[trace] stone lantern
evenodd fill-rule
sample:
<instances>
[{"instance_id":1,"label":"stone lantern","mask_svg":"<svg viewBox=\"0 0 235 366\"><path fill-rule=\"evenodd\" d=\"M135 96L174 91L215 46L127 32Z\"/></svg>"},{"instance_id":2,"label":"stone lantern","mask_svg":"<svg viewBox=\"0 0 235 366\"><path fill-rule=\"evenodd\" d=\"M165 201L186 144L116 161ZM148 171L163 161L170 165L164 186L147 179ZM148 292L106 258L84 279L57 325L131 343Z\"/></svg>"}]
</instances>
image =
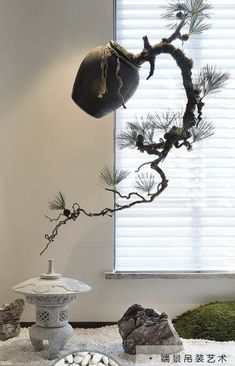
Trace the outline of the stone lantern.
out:
<instances>
[{"instance_id":1,"label":"stone lantern","mask_svg":"<svg viewBox=\"0 0 235 366\"><path fill-rule=\"evenodd\" d=\"M54 359L64 347L69 337L73 335L73 329L69 323L68 325L68 317L69 311L68 307L70 303L75 301L78 294L84 292L90 291L91 287L86 284L74 279L69 278L65 278L60 274L55 273L53 267L53 260L49 260L48 272L39 277L28 280L13 287L13 290L17 292L25 295L27 303L36 305L36 323L30 328L29 333L30 339L35 351L43 351L43 341L47 339L49 344L48 353L48 359Z\"/></svg>"}]
</instances>

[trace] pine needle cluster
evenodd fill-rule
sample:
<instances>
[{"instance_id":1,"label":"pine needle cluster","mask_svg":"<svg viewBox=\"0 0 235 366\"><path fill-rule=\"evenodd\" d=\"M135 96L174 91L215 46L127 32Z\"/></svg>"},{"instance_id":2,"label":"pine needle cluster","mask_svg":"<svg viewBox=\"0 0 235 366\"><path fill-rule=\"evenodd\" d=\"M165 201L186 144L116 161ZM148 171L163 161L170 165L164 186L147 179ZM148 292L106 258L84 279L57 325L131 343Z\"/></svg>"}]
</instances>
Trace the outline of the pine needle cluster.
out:
<instances>
[{"instance_id":1,"label":"pine needle cluster","mask_svg":"<svg viewBox=\"0 0 235 366\"><path fill-rule=\"evenodd\" d=\"M173 125L179 128L183 126L183 114L180 112L176 111L169 111L171 110L161 113L163 114L158 114L157 112L150 114L149 120L150 119L151 121L152 127L154 130L160 130L164 132L168 132Z\"/></svg>"},{"instance_id":2,"label":"pine needle cluster","mask_svg":"<svg viewBox=\"0 0 235 366\"><path fill-rule=\"evenodd\" d=\"M144 193L146 193L149 195L157 183L153 174L146 173L142 173L137 175L136 184L135 188Z\"/></svg>"},{"instance_id":3,"label":"pine needle cluster","mask_svg":"<svg viewBox=\"0 0 235 366\"><path fill-rule=\"evenodd\" d=\"M194 76L194 83L195 87L199 90L202 95L203 99L207 95L216 93L220 91L225 85L229 79L231 75L227 72L222 72L218 70L217 70L216 66L210 65L206 65L199 73Z\"/></svg>"},{"instance_id":4,"label":"pine needle cluster","mask_svg":"<svg viewBox=\"0 0 235 366\"><path fill-rule=\"evenodd\" d=\"M169 5L165 7L165 12L162 16L172 22L168 25L171 29L176 29L179 21L183 21L183 26L187 26L188 30L187 35L195 35L203 33L206 30L210 28L210 24L207 23L207 19L210 17L208 12L212 7L204 0L175 0L177 1L172 1Z\"/></svg>"},{"instance_id":5,"label":"pine needle cluster","mask_svg":"<svg viewBox=\"0 0 235 366\"><path fill-rule=\"evenodd\" d=\"M64 195L59 191L57 195L56 195L54 200L50 201L49 202L49 208L52 210L64 210L66 209L66 205Z\"/></svg>"},{"instance_id":6,"label":"pine needle cluster","mask_svg":"<svg viewBox=\"0 0 235 366\"><path fill-rule=\"evenodd\" d=\"M117 138L119 148L121 149L126 148L136 148L136 143L138 136L138 135L142 135L144 138L144 140L150 143L153 141L154 133L154 127L152 123L151 114L148 114L145 120L142 116L139 121L137 117L135 122L127 122L126 125L127 126L125 130L123 130Z\"/></svg>"},{"instance_id":7,"label":"pine needle cluster","mask_svg":"<svg viewBox=\"0 0 235 366\"><path fill-rule=\"evenodd\" d=\"M203 119L198 126L195 126L190 129L190 131L192 135L193 140L192 143L197 142L210 137L214 134L214 126L212 122L208 121L205 119Z\"/></svg>"},{"instance_id":8,"label":"pine needle cluster","mask_svg":"<svg viewBox=\"0 0 235 366\"><path fill-rule=\"evenodd\" d=\"M121 132L117 139L119 143L120 148L132 148L136 147L137 137L141 134L144 138L146 144L153 142L154 137L159 131L165 133L169 132L174 126L175 134L177 130L179 134L183 134L183 116L182 112L176 111L167 111L167 112L160 114L156 112L154 113L149 113L146 118L146 122L144 122L143 116L141 126L138 121L134 122L131 122L131 128L129 121L127 124L127 128ZM206 120L206 118L201 118L201 120L197 123L195 127L189 129L189 133L192 135L192 139L191 143L197 142L212 136L214 132L214 128L212 122Z\"/></svg>"},{"instance_id":9,"label":"pine needle cluster","mask_svg":"<svg viewBox=\"0 0 235 366\"><path fill-rule=\"evenodd\" d=\"M99 175L100 180L103 185L107 188L110 188L116 190L118 184L125 179L126 179L129 174L129 171L123 170L119 170L113 169L108 166L105 166L101 171Z\"/></svg>"}]
</instances>

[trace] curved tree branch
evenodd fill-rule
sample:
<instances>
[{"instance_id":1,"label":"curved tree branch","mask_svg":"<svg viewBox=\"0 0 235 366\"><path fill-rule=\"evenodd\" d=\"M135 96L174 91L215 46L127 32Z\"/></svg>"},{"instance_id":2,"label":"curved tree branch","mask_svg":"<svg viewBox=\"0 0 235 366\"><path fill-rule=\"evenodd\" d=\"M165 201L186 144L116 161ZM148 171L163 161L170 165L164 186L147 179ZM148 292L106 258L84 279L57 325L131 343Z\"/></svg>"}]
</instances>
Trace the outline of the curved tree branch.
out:
<instances>
[{"instance_id":1,"label":"curved tree branch","mask_svg":"<svg viewBox=\"0 0 235 366\"><path fill-rule=\"evenodd\" d=\"M170 43L177 39L183 40L181 41L187 40L188 36L186 35L182 36L181 33L181 31L184 26L186 22L184 21L186 21L186 17L183 17L183 18L176 29L174 33L168 38L163 38L162 41L165 42Z\"/></svg>"},{"instance_id":2,"label":"curved tree branch","mask_svg":"<svg viewBox=\"0 0 235 366\"><path fill-rule=\"evenodd\" d=\"M115 212L127 209L138 204L149 203L153 201L166 189L168 182L164 172L159 165L167 156L170 151L173 147L179 148L184 146L190 151L193 142L204 137L206 138L212 134L210 126L205 124L205 129L198 129L198 125L202 120L202 109L204 104L200 95L200 91L194 84L192 80L192 75L193 61L187 57L181 49L175 47L171 44L174 40L179 39L186 42L190 36L187 34L181 34L182 29L188 20L188 15L180 12L175 15L179 18L179 23L174 32L169 38L163 38L161 42L152 46L150 44L147 36L143 37L144 49L140 53L135 55L128 53L128 56L135 65L139 66L148 61L150 65L150 71L147 80L154 74L156 58L161 54L168 54L175 60L176 64L181 70L182 79L187 99L184 113L182 118L183 122L182 128L174 124L165 132L164 139L160 139L158 143L146 141L143 135L137 133L136 142L136 148L141 152L150 155L155 155L158 157L151 162L147 162L141 165L136 172L138 172L142 166L149 164L152 169L160 176L161 180L157 187L155 193L148 193L147 199L137 192L131 192L126 195L121 194L115 187L111 189L107 188L105 189L120 197L129 201L123 205L115 203L113 208L105 208L98 212L88 212L82 208L77 202L73 204L71 211L61 206L64 212L55 219L50 219L51 222L58 221L50 235L46 234L45 237L48 242L40 254L43 254L58 234L59 229L70 221L76 221L81 213L89 217L108 216L112 216ZM206 17L208 16L202 12L209 8L210 6L202 4L200 11ZM190 7L191 17L195 10L190 2L192 9ZM187 141L193 135L195 140L192 142ZM208 29L204 24L203 28L196 29L198 32L203 29ZM60 219L62 215L64 219ZM170 8L170 15L172 11Z\"/></svg>"},{"instance_id":3,"label":"curved tree branch","mask_svg":"<svg viewBox=\"0 0 235 366\"><path fill-rule=\"evenodd\" d=\"M181 70L183 84L186 94L187 98L187 102L183 118L184 129L189 129L196 125L196 119L194 113L197 105L199 101L198 95L198 91L194 87L192 80L192 73L193 61L187 57L181 49L175 47L167 41L163 41L153 46L149 46L144 48L142 52L136 55L133 55L133 62L139 66L146 62L150 62L154 59L161 54L168 54L173 57L177 65ZM146 45L147 36L143 37L144 45Z\"/></svg>"}]
</instances>

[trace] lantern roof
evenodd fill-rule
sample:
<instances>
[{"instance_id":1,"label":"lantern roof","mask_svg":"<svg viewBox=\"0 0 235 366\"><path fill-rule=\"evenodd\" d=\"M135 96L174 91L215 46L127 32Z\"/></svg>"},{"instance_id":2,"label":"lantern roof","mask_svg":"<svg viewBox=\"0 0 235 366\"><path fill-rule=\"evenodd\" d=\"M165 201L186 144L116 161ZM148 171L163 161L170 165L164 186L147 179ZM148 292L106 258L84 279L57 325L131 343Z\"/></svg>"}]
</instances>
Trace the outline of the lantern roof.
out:
<instances>
[{"instance_id":1,"label":"lantern roof","mask_svg":"<svg viewBox=\"0 0 235 366\"><path fill-rule=\"evenodd\" d=\"M87 292L91 290L90 286L82 282L75 279L62 277L62 274L55 273L53 264L53 260L48 260L49 264L47 273L41 274L40 277L33 278L20 283L12 288L15 291L27 295L60 295L76 294L84 292Z\"/></svg>"}]
</instances>

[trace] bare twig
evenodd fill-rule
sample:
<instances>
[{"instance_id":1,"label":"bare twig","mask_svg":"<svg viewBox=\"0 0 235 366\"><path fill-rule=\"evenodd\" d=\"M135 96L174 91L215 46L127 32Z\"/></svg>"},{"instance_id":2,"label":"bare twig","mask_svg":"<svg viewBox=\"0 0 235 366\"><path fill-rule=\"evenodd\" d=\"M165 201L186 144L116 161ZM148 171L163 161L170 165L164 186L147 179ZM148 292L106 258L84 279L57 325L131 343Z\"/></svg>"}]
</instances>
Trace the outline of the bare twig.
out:
<instances>
[{"instance_id":1,"label":"bare twig","mask_svg":"<svg viewBox=\"0 0 235 366\"><path fill-rule=\"evenodd\" d=\"M182 37L181 32L181 30L184 26L186 22L186 17L184 17L181 21L173 34L168 38L163 38L162 41L168 43L170 43L177 39L183 40L187 40L186 37Z\"/></svg>"},{"instance_id":2,"label":"bare twig","mask_svg":"<svg viewBox=\"0 0 235 366\"><path fill-rule=\"evenodd\" d=\"M59 214L57 218L50 218L49 216L45 215L43 216L46 218L50 220L50 222L58 221L60 218L61 217L63 216L62 212L61 214Z\"/></svg>"},{"instance_id":3,"label":"bare twig","mask_svg":"<svg viewBox=\"0 0 235 366\"><path fill-rule=\"evenodd\" d=\"M79 203L74 203L72 207L72 211L70 216L58 222L50 235L46 234L45 237L47 241L46 245L39 255L41 255L47 250L51 243L53 243L56 237L61 226L72 220L75 221L79 217L81 213L89 217L108 216L112 216L114 212L115 212L130 208L138 204L148 203L153 201L157 197L166 189L168 182L164 173L158 165L160 159L155 159L151 164L151 168L155 170L161 176L161 181L158 185L157 190L155 193L149 195L149 198L146 198L137 192L132 192L127 195L123 195L119 192L113 189L105 189L119 195L122 198L130 199L134 196L139 197L134 201L130 202L123 205L114 206L113 208L106 208L98 212L88 212L84 209L80 207Z\"/></svg>"},{"instance_id":4,"label":"bare twig","mask_svg":"<svg viewBox=\"0 0 235 366\"><path fill-rule=\"evenodd\" d=\"M146 162L142 164L141 164L135 172L138 173L143 166L148 165L152 163L152 161L148 161L150 162Z\"/></svg>"},{"instance_id":5,"label":"bare twig","mask_svg":"<svg viewBox=\"0 0 235 366\"><path fill-rule=\"evenodd\" d=\"M127 195L122 195L119 191L111 189L108 189L106 188L107 191L113 192L113 193L118 195L120 198L124 198L128 200L132 197L135 196L137 196L143 200L145 200L145 198L137 192L131 192ZM120 204L119 206L121 207Z\"/></svg>"}]
</instances>

